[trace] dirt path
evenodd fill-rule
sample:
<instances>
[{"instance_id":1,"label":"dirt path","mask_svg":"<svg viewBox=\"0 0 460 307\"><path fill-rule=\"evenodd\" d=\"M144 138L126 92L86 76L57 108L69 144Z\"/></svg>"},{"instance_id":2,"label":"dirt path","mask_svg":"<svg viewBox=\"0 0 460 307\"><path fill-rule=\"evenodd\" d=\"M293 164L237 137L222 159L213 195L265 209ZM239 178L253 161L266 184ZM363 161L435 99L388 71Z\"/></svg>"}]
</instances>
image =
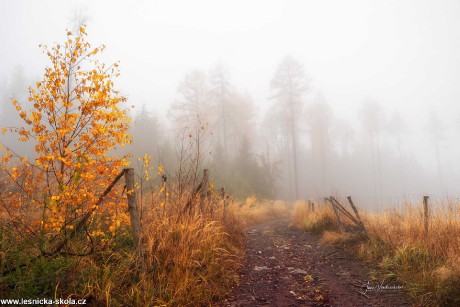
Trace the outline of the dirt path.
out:
<instances>
[{"instance_id":1,"label":"dirt path","mask_svg":"<svg viewBox=\"0 0 460 307\"><path fill-rule=\"evenodd\" d=\"M232 294L221 306L388 306L411 306L410 299L400 290L377 289L378 285L374 283L368 284L370 268L357 260L337 247L319 245L319 236L293 228L288 227L289 220L273 220L251 227L248 231L245 262L239 286L235 288ZM396 284L385 284L390 287Z\"/></svg>"}]
</instances>

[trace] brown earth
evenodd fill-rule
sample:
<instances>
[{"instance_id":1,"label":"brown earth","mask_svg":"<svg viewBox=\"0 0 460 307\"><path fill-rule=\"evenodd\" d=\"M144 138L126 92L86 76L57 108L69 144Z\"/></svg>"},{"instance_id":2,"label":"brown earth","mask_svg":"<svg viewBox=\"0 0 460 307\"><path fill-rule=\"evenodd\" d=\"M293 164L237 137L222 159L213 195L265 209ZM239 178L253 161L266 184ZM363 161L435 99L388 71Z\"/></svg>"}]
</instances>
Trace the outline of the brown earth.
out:
<instances>
[{"instance_id":1,"label":"brown earth","mask_svg":"<svg viewBox=\"0 0 460 307\"><path fill-rule=\"evenodd\" d=\"M249 228L246 245L246 255L239 285L234 288L232 294L219 306L412 306L411 299L400 289L379 289L379 285L390 286L400 286L396 283L387 281L381 282L370 281L369 273L373 268L362 262L338 247L321 245L318 241L321 237L289 226L289 220L283 219L265 222Z\"/></svg>"}]
</instances>

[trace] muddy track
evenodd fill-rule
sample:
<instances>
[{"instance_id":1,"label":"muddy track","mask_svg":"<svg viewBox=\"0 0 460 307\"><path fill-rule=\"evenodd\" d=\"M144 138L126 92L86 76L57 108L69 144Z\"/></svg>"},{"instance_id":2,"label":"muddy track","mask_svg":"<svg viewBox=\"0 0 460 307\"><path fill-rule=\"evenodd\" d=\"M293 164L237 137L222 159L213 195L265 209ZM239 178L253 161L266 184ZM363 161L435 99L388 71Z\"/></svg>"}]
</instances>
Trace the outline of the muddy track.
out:
<instances>
[{"instance_id":1,"label":"muddy track","mask_svg":"<svg viewBox=\"0 0 460 307\"><path fill-rule=\"evenodd\" d=\"M407 295L400 289L379 289L379 285L399 286L395 284L369 282L369 272L373 269L339 248L331 246L324 246L319 243L320 237L295 228L289 227L289 221L285 219L270 221L253 226L248 230L245 261L239 285L233 289L232 294L219 306L412 306L411 302Z\"/></svg>"}]
</instances>

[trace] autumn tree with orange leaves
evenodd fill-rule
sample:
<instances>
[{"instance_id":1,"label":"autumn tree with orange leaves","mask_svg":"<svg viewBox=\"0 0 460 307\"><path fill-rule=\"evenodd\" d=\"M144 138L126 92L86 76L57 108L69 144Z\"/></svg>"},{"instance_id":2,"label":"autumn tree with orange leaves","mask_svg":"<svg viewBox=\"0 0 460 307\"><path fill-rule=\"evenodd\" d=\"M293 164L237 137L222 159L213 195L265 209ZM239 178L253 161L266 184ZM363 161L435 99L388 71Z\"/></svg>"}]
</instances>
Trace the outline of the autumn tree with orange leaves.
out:
<instances>
[{"instance_id":1,"label":"autumn tree with orange leaves","mask_svg":"<svg viewBox=\"0 0 460 307\"><path fill-rule=\"evenodd\" d=\"M0 187L0 218L4 221L26 241L42 254L62 253L79 254L94 250L95 242L104 242L126 220L121 188L113 190L102 203L99 199L104 190L127 163L125 157L116 157L110 152L130 142L132 137L127 133L130 121L125 99L114 87L114 78L119 75L118 64L107 66L96 59L97 55L104 50L104 46L93 48L87 41L86 27L81 27L77 34L68 32L65 44L56 44L50 48L45 45L41 46L51 62L50 66L46 68L43 80L34 87L29 87L29 104L12 101L24 123L23 127L2 129L2 133L13 132L19 133L19 139L24 142L34 142L36 155L32 160L21 156L0 142L0 148L4 153L0 159L0 166L3 171L3 181ZM80 230L76 226L90 213L90 217ZM76 245L68 241L69 237L84 243Z\"/></svg>"}]
</instances>

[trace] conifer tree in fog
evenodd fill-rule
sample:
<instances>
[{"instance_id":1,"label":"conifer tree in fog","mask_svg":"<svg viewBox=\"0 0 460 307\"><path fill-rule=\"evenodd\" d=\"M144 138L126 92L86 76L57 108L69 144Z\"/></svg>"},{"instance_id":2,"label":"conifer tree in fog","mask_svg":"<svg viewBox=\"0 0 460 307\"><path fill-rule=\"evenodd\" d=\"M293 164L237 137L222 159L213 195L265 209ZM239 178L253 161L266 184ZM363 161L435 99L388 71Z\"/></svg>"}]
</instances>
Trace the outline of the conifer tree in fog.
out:
<instances>
[{"instance_id":1,"label":"conifer tree in fog","mask_svg":"<svg viewBox=\"0 0 460 307\"><path fill-rule=\"evenodd\" d=\"M383 127L384 120L382 111L381 107L377 102L371 101L366 101L363 105L361 111L361 119L364 129L368 132L370 140L373 171L374 193L374 197L381 196L383 195L383 187L381 165L380 140L382 127Z\"/></svg>"},{"instance_id":2,"label":"conifer tree in fog","mask_svg":"<svg viewBox=\"0 0 460 307\"><path fill-rule=\"evenodd\" d=\"M403 150L402 148L403 144L402 140L403 134L407 131L407 127L404 120L398 112L395 112L391 118L388 123L388 130L395 138L399 159L399 164L401 176L401 180L402 190L403 194L406 195L406 186L405 171L405 167L403 159Z\"/></svg>"},{"instance_id":3,"label":"conifer tree in fog","mask_svg":"<svg viewBox=\"0 0 460 307\"><path fill-rule=\"evenodd\" d=\"M217 109L216 115L218 114L217 120L220 126L221 134L220 140L222 140L224 153L226 159L228 156L228 137L227 139L228 131L228 116L227 114L231 97L231 86L229 80L229 74L227 69L221 62L211 71L210 78L211 96L214 102Z\"/></svg>"},{"instance_id":4,"label":"conifer tree in fog","mask_svg":"<svg viewBox=\"0 0 460 307\"><path fill-rule=\"evenodd\" d=\"M141 157L145 154L153 155L154 153L158 153L160 146L162 141L160 132L161 130L159 119L155 114L153 114L147 109L145 104L143 104L140 110L138 110L134 117L134 122L131 127L131 133L136 143L132 150L134 157Z\"/></svg>"},{"instance_id":5,"label":"conifer tree in fog","mask_svg":"<svg viewBox=\"0 0 460 307\"><path fill-rule=\"evenodd\" d=\"M312 148L313 155L319 157L320 163L314 163L314 165L318 165L321 181L321 189L320 187L321 196L327 195L330 191L328 189L329 183L329 165L330 137L330 133L332 126L333 116L331 108L325 101L323 97L320 95L316 98L316 102L308 106L306 113L307 122Z\"/></svg>"},{"instance_id":6,"label":"conifer tree in fog","mask_svg":"<svg viewBox=\"0 0 460 307\"><path fill-rule=\"evenodd\" d=\"M336 139L336 145L342 158L349 159L350 155L351 146L355 139L355 131L349 121L344 119L335 119L334 127L332 132Z\"/></svg>"},{"instance_id":7,"label":"conifer tree in fog","mask_svg":"<svg viewBox=\"0 0 460 307\"><path fill-rule=\"evenodd\" d=\"M299 116L304 102L303 97L310 88L310 79L305 72L304 66L293 58L288 55L280 64L270 85L271 89L274 93L273 98L277 99L277 105L280 111L281 120L286 123L291 144L290 156L292 157L293 165L295 198L299 200L299 187L297 147L298 147L298 130Z\"/></svg>"}]
</instances>

